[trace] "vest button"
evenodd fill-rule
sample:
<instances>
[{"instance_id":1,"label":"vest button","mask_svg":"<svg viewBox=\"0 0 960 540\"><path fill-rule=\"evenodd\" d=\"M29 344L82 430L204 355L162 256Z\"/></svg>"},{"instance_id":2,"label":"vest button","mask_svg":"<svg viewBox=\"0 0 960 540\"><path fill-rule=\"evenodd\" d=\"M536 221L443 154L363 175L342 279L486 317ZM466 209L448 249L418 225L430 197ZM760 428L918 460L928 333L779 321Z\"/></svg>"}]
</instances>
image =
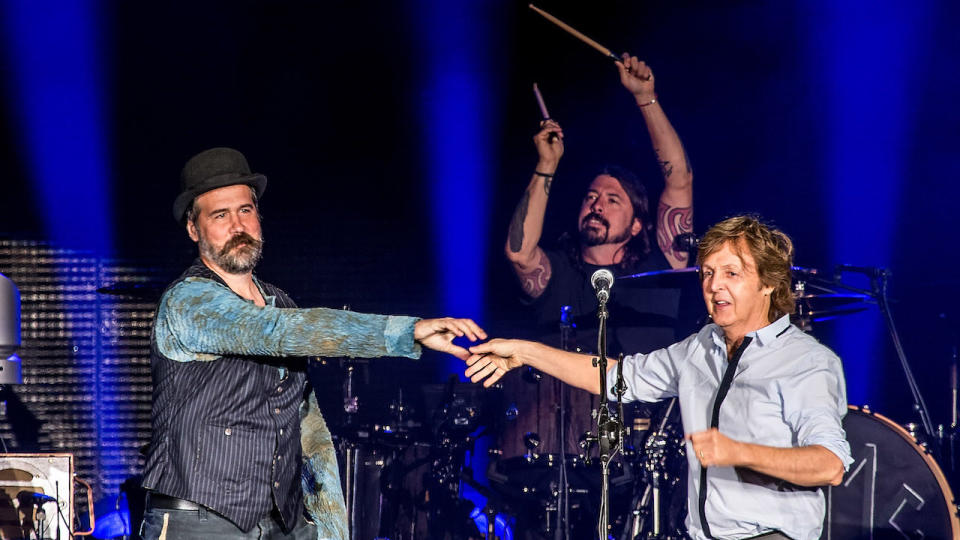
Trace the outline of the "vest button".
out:
<instances>
[{"instance_id":1,"label":"vest button","mask_svg":"<svg viewBox=\"0 0 960 540\"><path fill-rule=\"evenodd\" d=\"M279 415L281 411L280 410L279 408L275 408L274 411L274 413Z\"/></svg>"},{"instance_id":2,"label":"vest button","mask_svg":"<svg viewBox=\"0 0 960 540\"><path fill-rule=\"evenodd\" d=\"M229 427L224 430L224 434L227 436L230 436L232 433L231 427L230 429Z\"/></svg>"},{"instance_id":3,"label":"vest button","mask_svg":"<svg viewBox=\"0 0 960 540\"><path fill-rule=\"evenodd\" d=\"M284 429L282 428L279 429L279 434L282 435L283 435L284 431Z\"/></svg>"},{"instance_id":4,"label":"vest button","mask_svg":"<svg viewBox=\"0 0 960 540\"><path fill-rule=\"evenodd\" d=\"M280 483L278 482L274 482L274 486L275 488L279 488L280 487Z\"/></svg>"}]
</instances>

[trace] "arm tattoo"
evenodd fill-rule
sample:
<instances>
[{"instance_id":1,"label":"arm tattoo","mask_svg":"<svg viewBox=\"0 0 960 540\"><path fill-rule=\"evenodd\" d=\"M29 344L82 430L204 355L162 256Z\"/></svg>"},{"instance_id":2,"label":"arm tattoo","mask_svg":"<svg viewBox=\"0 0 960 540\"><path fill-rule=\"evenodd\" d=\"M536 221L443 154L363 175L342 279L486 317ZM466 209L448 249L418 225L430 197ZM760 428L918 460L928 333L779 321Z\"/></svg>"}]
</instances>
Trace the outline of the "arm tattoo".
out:
<instances>
[{"instance_id":1,"label":"arm tattoo","mask_svg":"<svg viewBox=\"0 0 960 540\"><path fill-rule=\"evenodd\" d=\"M543 293L547 286L551 277L552 273L549 259L544 251L538 249L539 255L539 259L536 264L530 270L517 273L524 293L533 298L537 298Z\"/></svg>"},{"instance_id":2,"label":"arm tattoo","mask_svg":"<svg viewBox=\"0 0 960 540\"><path fill-rule=\"evenodd\" d=\"M509 229L509 244L510 250L514 253L519 253L523 245L524 233L524 223L528 210L530 195L529 189L528 189L515 210Z\"/></svg>"},{"instance_id":3,"label":"arm tattoo","mask_svg":"<svg viewBox=\"0 0 960 540\"><path fill-rule=\"evenodd\" d=\"M673 165L668 161L659 161L660 166L662 175L664 179L668 178L672 175L673 169Z\"/></svg>"},{"instance_id":4,"label":"arm tattoo","mask_svg":"<svg viewBox=\"0 0 960 540\"><path fill-rule=\"evenodd\" d=\"M665 255L670 255L679 261L686 261L689 256L687 252L674 246L674 241L677 236L684 233L692 232L693 207L672 207L660 202L658 207L657 232L658 243L661 250Z\"/></svg>"},{"instance_id":5,"label":"arm tattoo","mask_svg":"<svg viewBox=\"0 0 960 540\"><path fill-rule=\"evenodd\" d=\"M549 178L545 178L544 186L544 190L546 195L549 195L550 190L553 179L552 177L547 177Z\"/></svg>"}]
</instances>

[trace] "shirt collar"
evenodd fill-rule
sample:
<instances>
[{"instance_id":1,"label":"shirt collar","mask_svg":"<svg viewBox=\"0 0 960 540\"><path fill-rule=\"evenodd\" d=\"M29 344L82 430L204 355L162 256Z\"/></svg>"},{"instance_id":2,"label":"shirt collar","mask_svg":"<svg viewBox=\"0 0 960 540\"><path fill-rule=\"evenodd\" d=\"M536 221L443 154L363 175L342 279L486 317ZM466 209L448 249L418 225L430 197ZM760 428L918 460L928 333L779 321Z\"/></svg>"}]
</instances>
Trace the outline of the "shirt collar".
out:
<instances>
[{"instance_id":1,"label":"shirt collar","mask_svg":"<svg viewBox=\"0 0 960 540\"><path fill-rule=\"evenodd\" d=\"M772 323L758 330L745 334L748 336L753 337L759 346L766 346L771 344L789 327L790 323L789 315L785 315ZM714 325L713 330L713 339L716 344L721 347L726 347L723 331L719 326Z\"/></svg>"},{"instance_id":2,"label":"shirt collar","mask_svg":"<svg viewBox=\"0 0 960 540\"><path fill-rule=\"evenodd\" d=\"M787 329L790 324L789 315L784 315L772 323L754 332L748 334L748 335L754 336L760 346L766 346L771 344Z\"/></svg>"}]
</instances>

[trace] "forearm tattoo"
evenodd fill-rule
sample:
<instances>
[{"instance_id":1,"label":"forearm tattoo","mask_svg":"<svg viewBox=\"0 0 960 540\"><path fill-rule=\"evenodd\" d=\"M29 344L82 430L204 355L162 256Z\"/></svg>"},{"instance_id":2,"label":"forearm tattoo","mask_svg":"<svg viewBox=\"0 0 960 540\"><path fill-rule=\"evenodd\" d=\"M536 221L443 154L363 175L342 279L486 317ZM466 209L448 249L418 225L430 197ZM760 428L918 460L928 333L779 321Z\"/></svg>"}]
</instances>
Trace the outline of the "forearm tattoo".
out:
<instances>
[{"instance_id":1,"label":"forearm tattoo","mask_svg":"<svg viewBox=\"0 0 960 540\"><path fill-rule=\"evenodd\" d=\"M687 261L690 254L674 245L675 238L681 234L692 232L693 207L672 207L660 202L658 209L657 235L658 243L663 253L681 261Z\"/></svg>"},{"instance_id":2,"label":"forearm tattoo","mask_svg":"<svg viewBox=\"0 0 960 540\"><path fill-rule=\"evenodd\" d=\"M541 250L537 250L539 254L538 262L527 271L518 271L518 274L523 292L532 298L538 298L544 291L548 284L552 274L550 263L546 253Z\"/></svg>"},{"instance_id":3,"label":"forearm tattoo","mask_svg":"<svg viewBox=\"0 0 960 540\"><path fill-rule=\"evenodd\" d=\"M526 218L528 210L530 195L530 189L526 190L522 199L516 208L512 218L508 234L510 250L514 253L519 253L523 245L524 235L524 222Z\"/></svg>"},{"instance_id":4,"label":"forearm tattoo","mask_svg":"<svg viewBox=\"0 0 960 540\"><path fill-rule=\"evenodd\" d=\"M544 190L546 195L549 195L550 190L553 179L552 177L547 177L549 178L545 178L544 186Z\"/></svg>"}]
</instances>

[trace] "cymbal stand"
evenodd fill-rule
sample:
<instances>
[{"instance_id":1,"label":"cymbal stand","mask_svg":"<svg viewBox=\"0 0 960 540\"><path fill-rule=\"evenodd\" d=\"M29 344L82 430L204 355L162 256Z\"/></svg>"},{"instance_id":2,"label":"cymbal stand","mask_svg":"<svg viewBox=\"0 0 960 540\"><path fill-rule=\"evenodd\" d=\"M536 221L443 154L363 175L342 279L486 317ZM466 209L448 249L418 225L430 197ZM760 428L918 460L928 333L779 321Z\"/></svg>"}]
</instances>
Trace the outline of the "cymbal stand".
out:
<instances>
[{"instance_id":1,"label":"cymbal stand","mask_svg":"<svg viewBox=\"0 0 960 540\"><path fill-rule=\"evenodd\" d=\"M887 297L887 290L890 273L887 268L861 267L846 265L837 265L835 273L835 278L838 282L841 272L852 272L870 276L872 292L858 291L854 288L840 285L850 290L858 292L864 292L876 300L883 316L914 401L913 407L919 417L928 441L932 443L937 440L937 434L934 430L927 408L914 377L898 334ZM928 446L936 458L940 458L939 444L929 444Z\"/></svg>"},{"instance_id":2,"label":"cymbal stand","mask_svg":"<svg viewBox=\"0 0 960 540\"><path fill-rule=\"evenodd\" d=\"M344 490L346 510L349 521L350 539L356 538L358 528L356 506L358 501L357 478L360 472L359 451L360 442L348 436L343 442L344 458ZM357 366L363 363L351 358L343 358L340 365L344 371L343 394L344 426L354 426L359 412L359 400L355 392L355 378Z\"/></svg>"},{"instance_id":3,"label":"cymbal stand","mask_svg":"<svg viewBox=\"0 0 960 540\"><path fill-rule=\"evenodd\" d=\"M644 522L647 517L651 519L649 532L643 538L647 540L660 540L668 538L663 531L663 523L661 499L661 486L660 481L665 478L666 427L676 406L677 398L671 398L656 431L649 435L645 444L645 471L649 480L639 504L638 508L645 508L645 516L642 520L639 515L635 517L629 536L624 537L630 540L640 538L640 532L644 527ZM650 507L646 510L648 503Z\"/></svg>"},{"instance_id":4,"label":"cymbal stand","mask_svg":"<svg viewBox=\"0 0 960 540\"><path fill-rule=\"evenodd\" d=\"M569 540L570 533L569 524L569 485L567 471L566 440L566 433L567 423L566 419L567 405L566 384L559 384L558 422L559 447L559 457L560 461L557 494L557 504L556 527L554 533L554 540ZM561 306L560 331L560 345L562 350L573 350L573 326L571 314L571 306Z\"/></svg>"}]
</instances>

